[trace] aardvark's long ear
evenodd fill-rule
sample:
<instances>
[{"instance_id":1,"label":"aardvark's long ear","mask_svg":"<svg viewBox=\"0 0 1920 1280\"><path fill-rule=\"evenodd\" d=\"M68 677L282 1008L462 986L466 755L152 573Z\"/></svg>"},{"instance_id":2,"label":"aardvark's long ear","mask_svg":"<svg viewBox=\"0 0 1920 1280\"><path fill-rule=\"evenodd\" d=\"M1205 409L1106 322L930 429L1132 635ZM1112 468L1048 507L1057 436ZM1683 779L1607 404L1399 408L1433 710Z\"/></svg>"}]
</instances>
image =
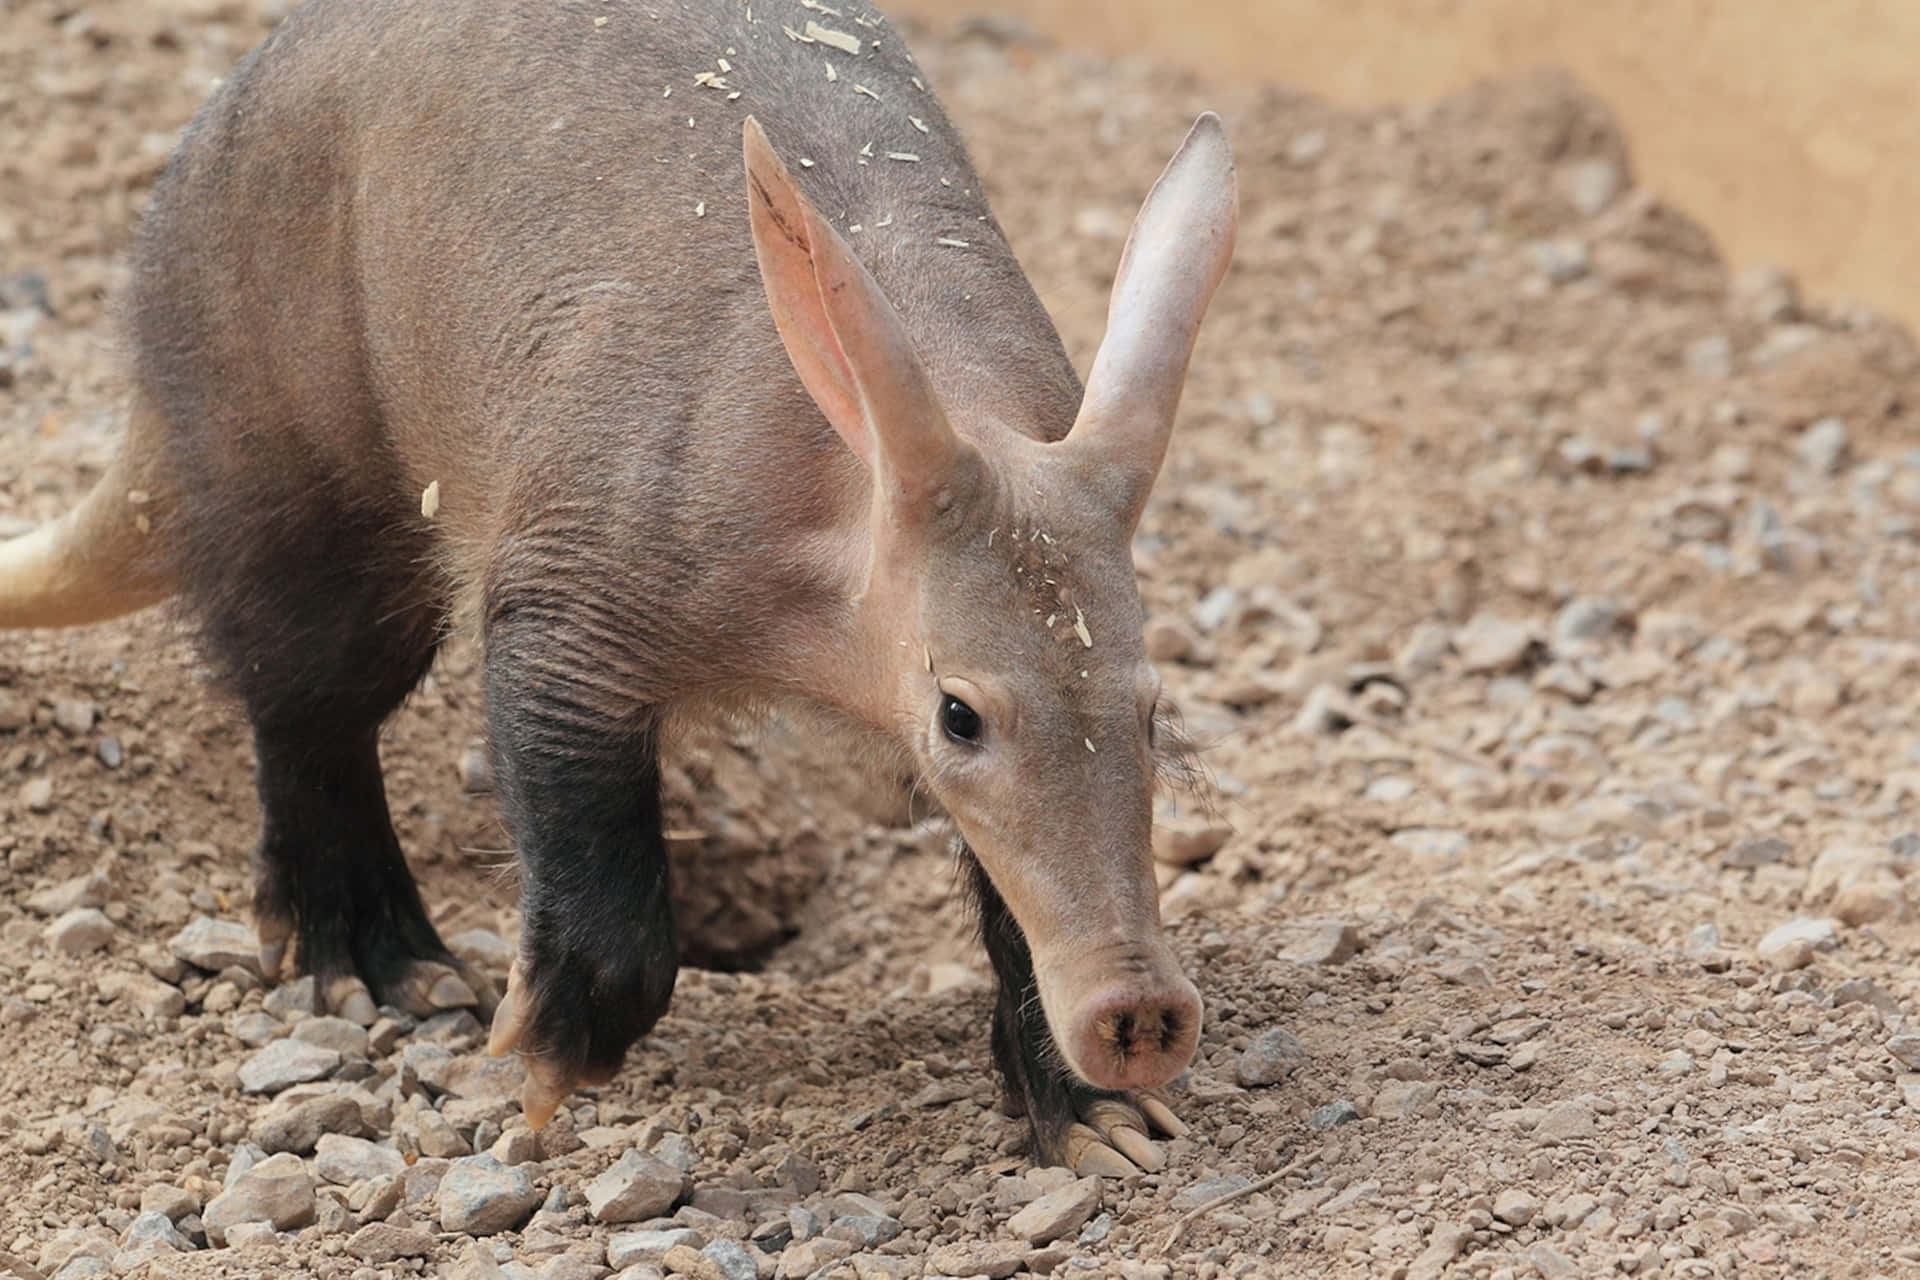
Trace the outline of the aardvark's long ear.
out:
<instances>
[{"instance_id":1,"label":"aardvark's long ear","mask_svg":"<svg viewBox=\"0 0 1920 1280\"><path fill-rule=\"evenodd\" d=\"M1205 311L1231 260L1238 222L1237 182L1231 150L1219 118L1209 111L1201 116L1148 195L1132 226L1111 294L1107 330L1088 379L1085 396L1067 443L1086 449L1101 462L1129 472L1130 518L1136 519L1163 460L1191 355Z\"/></svg>"},{"instance_id":2,"label":"aardvark's long ear","mask_svg":"<svg viewBox=\"0 0 1920 1280\"><path fill-rule=\"evenodd\" d=\"M919 509L948 477L963 447L946 420L928 377L893 306L838 233L814 209L772 147L757 120L749 116L744 127L744 152L753 242L770 308L787 352L806 389L840 437L873 471L879 493L910 510Z\"/></svg>"}]
</instances>

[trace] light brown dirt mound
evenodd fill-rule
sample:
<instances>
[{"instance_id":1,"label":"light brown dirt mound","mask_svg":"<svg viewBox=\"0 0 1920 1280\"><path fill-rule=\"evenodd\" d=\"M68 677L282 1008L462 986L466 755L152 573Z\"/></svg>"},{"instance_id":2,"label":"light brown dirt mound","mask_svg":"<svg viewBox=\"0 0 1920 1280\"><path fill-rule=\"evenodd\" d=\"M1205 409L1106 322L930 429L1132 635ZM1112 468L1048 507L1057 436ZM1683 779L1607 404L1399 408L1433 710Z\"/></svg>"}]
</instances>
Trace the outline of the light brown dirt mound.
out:
<instances>
[{"instance_id":1,"label":"light brown dirt mound","mask_svg":"<svg viewBox=\"0 0 1920 1280\"><path fill-rule=\"evenodd\" d=\"M1093 1218L1050 1245L1017 1236L1014 1211L1063 1182L1029 1166L985 1074L987 995L939 831L855 825L830 797L809 812L721 734L689 760L687 822L741 849L818 832L781 899L825 871L799 936L756 975L686 974L674 1009L620 1077L532 1141L457 1017L364 1044L246 973L183 967L166 943L193 916L240 919L252 806L246 743L164 620L0 641L0 1245L46 1275L343 1276L719 1273L1235 1275L1897 1274L1914 1268L1920 1125L1918 614L1920 456L1909 421L1920 365L1906 336L1879 320L1802 303L1786 280L1728 280L1693 224L1634 189L1604 109L1552 76L1494 86L1419 112L1340 113L1311 101L978 39L917 47L976 148L1002 217L1077 356L1089 357L1131 206L1197 108L1226 111L1243 163L1243 249L1203 341L1172 456L1138 542L1157 654L1209 756L1232 833L1208 860L1167 875L1164 914L1210 1005L1168 1170L1102 1186ZM105 454L117 405L102 288L166 142L220 71L267 28L252 5L102 3L80 10L28 2L0 14L0 517L27 524L70 503ZM497 822L459 776L478 721L470 657L457 650L392 729L387 750L399 827L443 928L513 934ZM635 1147L691 1170L674 1225L705 1242L704 1262L597 1219L602 1174ZM1292 1174L1161 1243L1188 1207L1317 1151ZM263 1066L296 1057L322 1079L266 1099ZM235 1205L271 1191L285 1230L244 1226ZM493 1144L510 1170L445 1162Z\"/></svg>"}]
</instances>

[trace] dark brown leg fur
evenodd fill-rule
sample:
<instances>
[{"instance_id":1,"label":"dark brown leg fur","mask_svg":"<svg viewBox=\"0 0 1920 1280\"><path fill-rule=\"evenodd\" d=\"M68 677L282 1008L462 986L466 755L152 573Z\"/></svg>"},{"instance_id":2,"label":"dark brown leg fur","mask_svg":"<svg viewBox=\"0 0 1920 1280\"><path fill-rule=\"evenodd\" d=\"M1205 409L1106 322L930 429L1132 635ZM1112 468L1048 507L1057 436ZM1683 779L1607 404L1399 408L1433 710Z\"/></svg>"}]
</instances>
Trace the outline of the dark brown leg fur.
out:
<instances>
[{"instance_id":1,"label":"dark brown leg fur","mask_svg":"<svg viewBox=\"0 0 1920 1280\"><path fill-rule=\"evenodd\" d=\"M425 536L366 513L324 487L284 473L250 504L189 489L183 514L188 548L182 577L207 650L249 714L256 744L262 834L256 854L255 914L267 967L274 968L290 936L301 968L315 975L324 1001L341 1011L369 1020L374 1000L421 1013L460 1004L491 1002L487 984L454 962L428 919L390 823L378 757L377 730L427 671L438 643L443 615L421 567L429 562Z\"/></svg>"},{"instance_id":2,"label":"dark brown leg fur","mask_svg":"<svg viewBox=\"0 0 1920 1280\"><path fill-rule=\"evenodd\" d=\"M643 710L623 720L608 720L588 682L600 664L567 650L556 638L569 630L565 605L501 610L487 626L487 702L498 789L521 861L523 928L518 965L530 1014L519 1047L542 1061L547 1072L565 1083L606 1081L618 1070L630 1046L650 1029L669 1006L678 971L677 935L669 899L668 860L662 827L656 726Z\"/></svg>"}]
</instances>

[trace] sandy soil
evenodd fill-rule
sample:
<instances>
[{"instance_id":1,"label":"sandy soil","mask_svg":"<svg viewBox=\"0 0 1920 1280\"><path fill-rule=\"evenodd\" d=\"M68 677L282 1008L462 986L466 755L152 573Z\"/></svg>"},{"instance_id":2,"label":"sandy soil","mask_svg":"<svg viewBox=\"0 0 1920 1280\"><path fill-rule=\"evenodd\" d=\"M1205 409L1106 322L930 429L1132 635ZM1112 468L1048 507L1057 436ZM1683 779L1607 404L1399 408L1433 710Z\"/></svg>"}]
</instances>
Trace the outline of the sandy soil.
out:
<instances>
[{"instance_id":1,"label":"sandy soil","mask_svg":"<svg viewBox=\"0 0 1920 1280\"><path fill-rule=\"evenodd\" d=\"M1216 82L1256 77L1287 83L1353 106L1431 102L1482 77L1564 66L1604 96L1631 141L1641 180L1704 220L1732 262L1786 266L1821 293L1865 302L1912 323L1920 318L1920 244L1910 232L1920 181L1896 160L1920 148L1920 117L1911 106L1912 53L1920 44L1920 8L1902 0L1807 4L1799 0L1647 0L1597 5L1575 0L1228 0L1181 5L1148 0L895 0L895 6L947 28L982 10L1011 15L1065 42L1119 54L1144 53L1193 68Z\"/></svg>"},{"instance_id":2,"label":"sandy soil","mask_svg":"<svg viewBox=\"0 0 1920 1280\"><path fill-rule=\"evenodd\" d=\"M1125 219L1197 108L1224 110L1242 156L1243 246L1198 355L1180 433L1138 542L1156 656L1208 753L1222 826L1185 809L1163 815L1195 863L1165 870L1168 928L1210 1003L1199 1059L1177 1091L1192 1128L1163 1172L1087 1187L1030 1165L987 1077L985 967L951 901L952 866L938 828L894 826L899 797L808 768L804 735L715 732L690 749L674 785L685 857L709 892L685 907L734 964L797 931L756 972L687 972L673 1011L614 1081L533 1140L461 1017L355 1037L218 955L183 964L170 941L197 917L242 921L253 808L246 740L164 617L0 641L0 1275L912 1275L1892 1275L1920 1273L1920 923L1920 725L1912 692L1920 667L1920 450L1910 421L1920 370L1910 338L1874 316L1822 308L1780 277L1729 279L1699 228L1638 189L1605 108L1551 76L1489 86L1423 111L1338 112L1310 100L1033 48L986 32L916 47L970 137L1006 224L1078 359L1091 356ZM131 221L179 126L270 16L240 0L16 0L0 10L0 518L10 532L63 510L108 456L119 404L107 298ZM471 649L456 647L389 735L393 808L439 924L496 972L516 928L503 838L471 756L478 724ZM636 1150L684 1174L666 1238L641 1237L594 1179ZM300 1055L312 1080L268 1096L260 1053ZM1278 1181L1166 1237L1189 1207L1284 1169ZM729 914L723 887L746 882L759 905ZM241 1203L270 1206L284 1230L245 1224Z\"/></svg>"}]
</instances>

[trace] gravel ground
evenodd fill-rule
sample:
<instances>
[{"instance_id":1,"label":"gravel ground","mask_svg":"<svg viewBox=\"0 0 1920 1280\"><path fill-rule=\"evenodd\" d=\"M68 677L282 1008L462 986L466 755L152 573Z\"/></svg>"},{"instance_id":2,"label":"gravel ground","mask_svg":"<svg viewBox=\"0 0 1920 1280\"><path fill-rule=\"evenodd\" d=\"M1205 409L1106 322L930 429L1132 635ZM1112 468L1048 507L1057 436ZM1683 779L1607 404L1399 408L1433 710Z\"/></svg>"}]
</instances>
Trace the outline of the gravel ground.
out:
<instances>
[{"instance_id":1,"label":"gravel ground","mask_svg":"<svg viewBox=\"0 0 1920 1280\"><path fill-rule=\"evenodd\" d=\"M1243 246L1198 354L1181 430L1138 542L1155 655L1208 755L1214 804L1162 812L1164 914L1209 1003L1200 1057L1177 1091L1192 1129L1161 1174L1094 1181L1031 1166L986 1072L987 971L957 911L945 834L907 821L899 789L841 776L796 727L716 728L685 746L672 778L685 917L717 970L685 972L674 1009L619 1076L533 1136L518 1123L515 1063L485 1059L470 1015L359 1026L314 1014L309 984L262 987L243 910L253 810L246 739L164 616L0 643L0 1276L886 1277L928 1276L1920 1275L1920 702L1918 358L1907 334L1880 318L1806 300L1780 275L1728 276L1703 231L1639 186L1605 108L1551 74L1486 87L1427 109L1344 114L1302 97L1072 56L991 25L916 46L973 144L1007 226L1078 359L1089 359L1131 206L1199 107L1225 112L1242 158ZM99 473L120 407L109 299L130 224L181 123L273 14L248 0L14 0L0 14L0 532L59 512ZM517 924L505 843L486 789L471 647L457 644L388 736L392 806L437 921L474 963L503 975ZM1238 1189L1249 1193L1181 1227L1188 1210Z\"/></svg>"}]
</instances>

